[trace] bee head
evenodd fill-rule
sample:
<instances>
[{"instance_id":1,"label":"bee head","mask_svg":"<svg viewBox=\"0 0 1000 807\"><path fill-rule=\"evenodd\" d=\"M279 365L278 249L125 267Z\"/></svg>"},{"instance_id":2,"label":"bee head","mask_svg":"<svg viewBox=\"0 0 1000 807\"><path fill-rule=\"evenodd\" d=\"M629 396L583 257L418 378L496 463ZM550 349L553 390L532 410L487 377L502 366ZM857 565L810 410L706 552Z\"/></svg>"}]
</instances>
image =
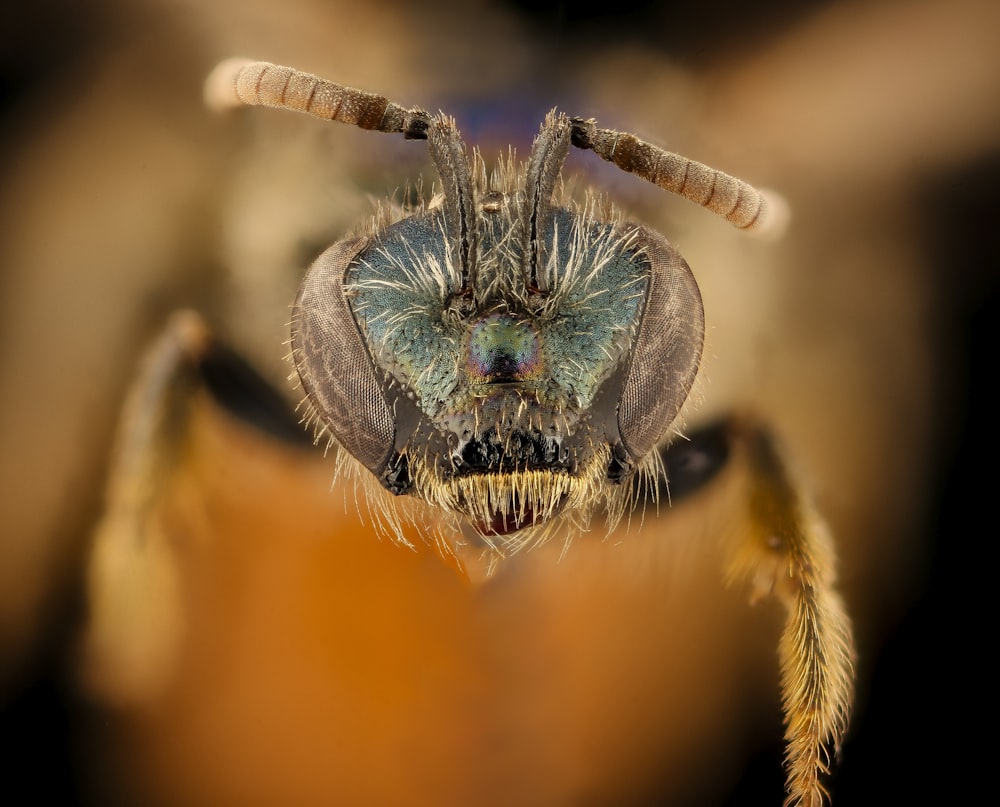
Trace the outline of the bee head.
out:
<instances>
[{"instance_id":1,"label":"bee head","mask_svg":"<svg viewBox=\"0 0 1000 807\"><path fill-rule=\"evenodd\" d=\"M281 66L225 62L208 84L215 105L258 104L302 111L324 118L426 141L439 178L440 192L400 216L378 216L366 232L335 243L314 262L302 283L292 317L292 356L315 421L390 493L411 495L467 519L487 542L514 550L527 543L517 535L571 513L583 525L594 508L605 506L614 522L632 497L634 475L653 476L657 470L655 447L674 423L695 379L702 353L704 318L699 290L685 259L662 235L624 219L590 194L581 203L566 197L559 176L570 146L591 150L621 168L711 209L742 229L759 229L767 219L764 195L739 180L620 132L596 127L595 121L549 113L523 166L509 158L490 178L478 153L470 158L453 121Z\"/></svg>"},{"instance_id":2,"label":"bee head","mask_svg":"<svg viewBox=\"0 0 1000 807\"><path fill-rule=\"evenodd\" d=\"M581 203L562 198L558 175L573 129L566 116L549 115L524 167L509 161L489 179L478 154L470 164L451 121L434 118L428 135L445 192L397 221L379 224L369 234L333 245L311 267L294 308L292 341L297 371L321 422L345 449L394 494L412 494L467 517L483 537L506 536L559 515L623 497L633 475L675 419L693 383L701 355L704 321L699 291L685 260L661 235L627 222L592 197Z\"/></svg>"}]
</instances>

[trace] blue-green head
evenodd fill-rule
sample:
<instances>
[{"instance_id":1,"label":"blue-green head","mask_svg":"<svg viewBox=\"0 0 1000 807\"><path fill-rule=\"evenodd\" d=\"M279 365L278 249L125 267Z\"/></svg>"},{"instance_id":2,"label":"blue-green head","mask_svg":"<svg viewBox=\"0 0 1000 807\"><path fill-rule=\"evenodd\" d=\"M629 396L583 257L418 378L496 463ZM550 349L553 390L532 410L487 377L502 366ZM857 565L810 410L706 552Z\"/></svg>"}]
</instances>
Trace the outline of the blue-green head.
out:
<instances>
[{"instance_id":1,"label":"blue-green head","mask_svg":"<svg viewBox=\"0 0 1000 807\"><path fill-rule=\"evenodd\" d=\"M744 183L620 133L556 113L548 115L525 164L507 158L489 175L478 152L469 158L453 121L410 109L408 122L390 130L426 139L440 179L436 192L406 212L381 212L364 232L337 243L320 256L305 277L293 314L292 355L318 425L392 494L414 496L468 521L488 544L506 553L538 540L539 530L568 515L581 527L599 507L616 520L633 500L637 480L655 488L656 444L669 433L693 385L702 352L704 321L700 292L686 261L664 237L643 226L626 222L609 204L590 194L577 201L566 194L559 174L570 145L593 150L616 165L704 204L742 227L756 226L762 210L763 198Z\"/></svg>"}]
</instances>

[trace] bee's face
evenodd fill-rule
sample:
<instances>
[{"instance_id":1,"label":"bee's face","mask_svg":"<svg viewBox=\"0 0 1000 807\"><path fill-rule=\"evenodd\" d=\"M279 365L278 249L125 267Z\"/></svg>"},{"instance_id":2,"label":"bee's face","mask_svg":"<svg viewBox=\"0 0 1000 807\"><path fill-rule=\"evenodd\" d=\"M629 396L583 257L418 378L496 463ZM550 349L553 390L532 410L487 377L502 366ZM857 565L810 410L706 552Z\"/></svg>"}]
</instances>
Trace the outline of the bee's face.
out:
<instances>
[{"instance_id":1,"label":"bee's face","mask_svg":"<svg viewBox=\"0 0 1000 807\"><path fill-rule=\"evenodd\" d=\"M656 472L653 448L675 418L693 383L701 353L704 326L700 293L685 260L664 238L642 227L627 224L591 199L579 205L565 199L550 208L536 247L545 258L536 278L527 270L526 194L510 164L487 186L484 169L477 172L475 276L466 281L454 263L445 208L433 202L403 219L375 226L369 236L336 244L317 260L304 283L293 318L293 355L311 404L321 424L393 494L409 493L468 519L490 543L568 512L585 522L594 506L606 505L613 518L628 504L631 476ZM516 548L517 538L501 541Z\"/></svg>"},{"instance_id":2,"label":"bee's face","mask_svg":"<svg viewBox=\"0 0 1000 807\"><path fill-rule=\"evenodd\" d=\"M336 243L315 263L301 286L292 319L292 354L315 420L392 494L410 493L447 513L464 515L501 555L527 544L523 538L492 542L573 512L584 525L592 508L606 503L612 523L623 513L631 488L621 483L657 467L652 450L674 422L697 374L705 328L700 293L686 262L665 238L647 229L622 223L609 207L591 199L578 206L565 200L560 174L571 145L594 152L623 169L707 207L742 229L756 228L767 220L765 197L744 182L626 134L552 111L546 118L521 170L510 160L489 179L478 154L471 161L453 120L281 66L237 61L220 64L208 83L218 105L259 104L307 112L318 117L426 141L443 189L438 199L398 221L377 221L365 235Z\"/></svg>"}]
</instances>

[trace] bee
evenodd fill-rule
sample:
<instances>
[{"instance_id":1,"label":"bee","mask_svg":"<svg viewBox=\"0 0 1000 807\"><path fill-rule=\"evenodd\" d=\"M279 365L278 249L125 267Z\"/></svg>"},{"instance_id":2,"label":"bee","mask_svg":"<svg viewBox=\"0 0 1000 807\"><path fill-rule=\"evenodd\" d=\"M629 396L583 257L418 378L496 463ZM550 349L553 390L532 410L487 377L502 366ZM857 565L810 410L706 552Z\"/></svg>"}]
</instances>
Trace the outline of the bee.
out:
<instances>
[{"instance_id":1,"label":"bee","mask_svg":"<svg viewBox=\"0 0 1000 807\"><path fill-rule=\"evenodd\" d=\"M413 528L464 571L482 563L488 576L500 573L503 561L558 538L569 544L602 517L609 531L644 505L673 495L670 446L684 446L683 416L691 401L702 357L706 318L695 274L672 242L647 226L629 221L606 199L590 191L578 200L561 178L570 147L591 151L621 169L709 209L743 231L764 232L780 228L785 215L780 202L734 177L588 119L550 112L524 164L511 154L490 172L478 150L469 155L454 120L276 64L230 60L219 65L206 82L206 97L214 107L268 106L426 142L439 181L408 207L385 205L370 221L323 252L305 275L292 310L290 342L294 376L305 392L303 420L313 428L316 443L336 448L336 474L357 480L381 530L406 545ZM779 648L786 745L786 804L819 807L827 798L824 782L846 733L853 694L854 650L849 618L836 588L833 542L767 429L752 417L733 417L723 429L748 470L743 494L746 522L726 561L729 577L749 580L755 597L776 595L788 609ZM201 351L209 337L186 320L178 326L179 340ZM151 376L163 378L178 356L173 342L152 362Z\"/></svg>"},{"instance_id":2,"label":"bee","mask_svg":"<svg viewBox=\"0 0 1000 807\"><path fill-rule=\"evenodd\" d=\"M341 464L359 467L393 496L411 496L447 514L435 540L447 552L462 546L471 526L493 561L547 540L559 526L568 536L587 528L594 513L603 511L612 527L635 502L637 489L656 489L661 468L656 446L670 437L697 375L704 338L704 311L695 276L678 250L661 234L625 220L612 206L590 194L579 204L565 196L560 173L570 146L591 151L620 168L705 207L743 230L761 230L775 217L764 194L738 179L624 133L554 111L547 116L523 167L510 158L489 175L478 151L470 158L453 120L272 63L222 63L209 85L220 103L271 106L427 142L441 190L411 210L377 216L363 232L335 243L316 260L303 282L292 312L291 353L316 433L342 447ZM759 432L750 439L756 483L751 498L760 523L771 527L756 552L745 552L740 562L763 590L776 589L790 607L782 647L789 804L821 804L821 776L844 735L850 702L852 653L848 619L831 583L830 545L799 497L771 444ZM391 524L393 509L382 507Z\"/></svg>"},{"instance_id":3,"label":"bee","mask_svg":"<svg viewBox=\"0 0 1000 807\"><path fill-rule=\"evenodd\" d=\"M391 494L411 496L468 521L497 559L546 540L555 521L566 520L585 530L595 509L607 511L612 528L628 508L636 486L656 488L657 454L652 450L675 422L696 378L704 337L704 311L694 275L676 248L651 229L627 223L608 203L590 195L581 205L563 197L560 172L571 143L712 210L743 230L764 229L769 218L766 197L738 179L589 121L552 112L546 119L523 172L510 158L490 178L478 152L470 162L453 120L267 63L243 64L224 62L210 87L232 85L232 102L292 109L368 129L426 140L441 182L440 194L399 216L386 211L356 237L340 241L318 258L302 283L292 314L291 353L316 433L345 448L349 465L361 465ZM445 533L462 534L461 522L452 519Z\"/></svg>"}]
</instances>

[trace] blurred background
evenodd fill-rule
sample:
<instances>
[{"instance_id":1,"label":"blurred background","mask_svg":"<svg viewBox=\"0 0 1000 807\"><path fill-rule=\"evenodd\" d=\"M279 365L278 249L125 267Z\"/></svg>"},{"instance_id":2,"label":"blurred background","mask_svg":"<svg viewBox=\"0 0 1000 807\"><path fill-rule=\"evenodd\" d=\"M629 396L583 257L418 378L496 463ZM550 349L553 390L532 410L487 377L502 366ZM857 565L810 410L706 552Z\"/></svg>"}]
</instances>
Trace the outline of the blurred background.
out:
<instances>
[{"instance_id":1,"label":"blurred background","mask_svg":"<svg viewBox=\"0 0 1000 807\"><path fill-rule=\"evenodd\" d=\"M296 660L279 614L304 616L302 642L320 641L324 579L343 588L338 605L360 634L379 624L404 649L371 662L424 664L476 713L518 715L487 739L456 714L437 719L432 700L394 718L418 727L408 734L392 718L406 694L369 693L376 716L361 709L350 720L359 758L332 775L371 781L399 774L416 795L409 802L538 804L780 803L782 742L775 679L776 611L746 608L745 592L724 590L717 553L697 549L688 580L673 598L658 589L678 564L649 541L702 533L715 515L711 499L650 519L641 534L573 547L557 573L552 553L523 557L485 595L471 595L431 553L402 558L369 534L371 528L342 517L345 545L286 542L333 577L313 579L239 514L250 493L281 489L301 536L321 534L332 461L240 428L214 399L194 428L207 446L187 474L216 491L194 516L179 505L161 519L195 546L221 524L232 552L257 552L285 577L254 570L223 581L236 555L186 553L181 564L182 621L193 638L156 662L155 685L122 669L127 653L94 659L80 649L94 607L87 574L125 395L142 354L177 309L195 310L291 408L299 394L287 385L284 346L289 307L303 269L327 245L371 213L372 201L429 172L424 149L396 139L261 109L221 118L201 106L201 83L214 63L233 54L287 64L454 117L489 161L511 144L525 154L545 112L555 105L783 192L794 210L790 232L778 243L755 242L591 156L572 154L567 167L679 245L704 290L709 332L694 426L750 409L776 430L829 520L841 552L842 591L857 625L860 700L833 787L836 805L904 801L936 783L969 797L978 783L968 721L989 701L984 618L992 583L982 540L990 535L996 400L986 374L994 366L1000 180L1000 7L989 1L618 3L612 12L585 12L571 3L96 0L7 2L0 8L0 766L5 804L321 803L327 730L291 720L308 703L278 701L246 723L233 717L274 683L324 687L322 652ZM477 757L523 742L530 757L476 771ZM249 605L267 594L283 602L282 582L303 592L304 602L257 614ZM579 683L524 683L536 664L580 675ZM236 746L256 726L301 765L262 746L244 754ZM406 743L441 743L443 762ZM139 603L131 637L151 635ZM624 707L609 696L633 689L636 702ZM259 680L242 669L275 663ZM465 607L482 609L464 623L453 616Z\"/></svg>"}]
</instances>

